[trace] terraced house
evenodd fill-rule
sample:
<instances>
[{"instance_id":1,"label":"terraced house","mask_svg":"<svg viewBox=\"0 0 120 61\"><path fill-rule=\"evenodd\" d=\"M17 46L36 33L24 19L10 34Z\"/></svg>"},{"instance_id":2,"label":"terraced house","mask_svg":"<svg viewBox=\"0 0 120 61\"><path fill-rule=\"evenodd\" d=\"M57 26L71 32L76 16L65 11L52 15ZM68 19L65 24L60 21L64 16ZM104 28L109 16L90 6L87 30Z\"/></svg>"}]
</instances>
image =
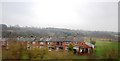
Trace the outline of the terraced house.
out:
<instances>
[{"instance_id":1,"label":"terraced house","mask_svg":"<svg viewBox=\"0 0 120 61\"><path fill-rule=\"evenodd\" d=\"M53 37L47 36L49 37L19 37L17 38L17 42L21 43L27 46L25 47L27 50L31 50L31 48L42 48L46 47L50 50L48 51L57 50L55 51L61 50L67 52L68 51L68 47L70 43L71 44L75 47L73 47L74 54L88 54L92 53L93 49L94 49L94 45L88 42L84 42L84 37L79 37L73 36L75 37L69 36L65 38L66 37Z\"/></svg>"}]
</instances>

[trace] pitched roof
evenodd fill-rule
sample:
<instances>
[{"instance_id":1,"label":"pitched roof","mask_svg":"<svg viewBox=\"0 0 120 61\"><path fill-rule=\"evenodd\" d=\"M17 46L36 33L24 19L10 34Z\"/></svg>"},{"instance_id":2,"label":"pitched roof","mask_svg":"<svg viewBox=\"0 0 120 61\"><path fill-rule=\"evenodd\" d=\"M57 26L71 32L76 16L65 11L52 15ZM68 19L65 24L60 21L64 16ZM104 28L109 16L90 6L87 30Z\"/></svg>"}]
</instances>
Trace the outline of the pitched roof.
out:
<instances>
[{"instance_id":1,"label":"pitched roof","mask_svg":"<svg viewBox=\"0 0 120 61\"><path fill-rule=\"evenodd\" d=\"M71 38L67 38L64 40L69 42L72 41L72 42L76 41L83 42L84 40L84 38L82 37L73 37L75 38L69 37Z\"/></svg>"},{"instance_id":2,"label":"pitched roof","mask_svg":"<svg viewBox=\"0 0 120 61\"><path fill-rule=\"evenodd\" d=\"M52 40L51 36L50 38L46 38L45 41L52 41Z\"/></svg>"},{"instance_id":3,"label":"pitched roof","mask_svg":"<svg viewBox=\"0 0 120 61\"><path fill-rule=\"evenodd\" d=\"M60 37L55 40L57 41L64 41L64 38Z\"/></svg>"},{"instance_id":4,"label":"pitched roof","mask_svg":"<svg viewBox=\"0 0 120 61\"><path fill-rule=\"evenodd\" d=\"M84 38L80 37L74 37L76 38L72 37L66 37L68 38L60 37L49 37L45 38L47 37L36 38L32 37L33 38L24 37L26 38L21 37L16 39L18 40L16 41L69 41L67 42L74 41L72 42L76 41L80 41L80 42L84 41Z\"/></svg>"},{"instance_id":5,"label":"pitched roof","mask_svg":"<svg viewBox=\"0 0 120 61\"><path fill-rule=\"evenodd\" d=\"M69 42L73 40L72 38L66 38L65 41Z\"/></svg>"},{"instance_id":6,"label":"pitched roof","mask_svg":"<svg viewBox=\"0 0 120 61\"><path fill-rule=\"evenodd\" d=\"M73 41L79 41L79 38L73 38Z\"/></svg>"},{"instance_id":7,"label":"pitched roof","mask_svg":"<svg viewBox=\"0 0 120 61\"><path fill-rule=\"evenodd\" d=\"M38 41L45 41L47 39L44 37L41 38L40 37Z\"/></svg>"},{"instance_id":8,"label":"pitched roof","mask_svg":"<svg viewBox=\"0 0 120 61\"><path fill-rule=\"evenodd\" d=\"M64 41L64 38L59 37L61 38L59 38L53 37L51 38L46 38L45 42L46 41Z\"/></svg>"},{"instance_id":9,"label":"pitched roof","mask_svg":"<svg viewBox=\"0 0 120 61\"><path fill-rule=\"evenodd\" d=\"M86 42L84 43L90 47L94 48L94 45L89 42Z\"/></svg>"},{"instance_id":10,"label":"pitched roof","mask_svg":"<svg viewBox=\"0 0 120 61\"><path fill-rule=\"evenodd\" d=\"M19 37L21 38L17 38L17 41L35 41L35 38L29 38L25 37L27 38Z\"/></svg>"}]
</instances>

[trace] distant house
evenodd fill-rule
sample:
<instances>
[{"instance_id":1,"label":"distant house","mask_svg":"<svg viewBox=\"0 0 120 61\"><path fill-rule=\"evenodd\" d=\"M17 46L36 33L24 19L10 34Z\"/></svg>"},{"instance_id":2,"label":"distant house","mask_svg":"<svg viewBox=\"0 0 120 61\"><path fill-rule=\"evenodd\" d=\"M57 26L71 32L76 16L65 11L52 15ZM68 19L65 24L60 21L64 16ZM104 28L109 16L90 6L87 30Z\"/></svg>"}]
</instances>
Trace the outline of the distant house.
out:
<instances>
[{"instance_id":1,"label":"distant house","mask_svg":"<svg viewBox=\"0 0 120 61\"><path fill-rule=\"evenodd\" d=\"M73 48L74 54L86 54L87 52L87 54L91 53L94 47L95 46L90 43L86 42L84 42L84 38L82 37L78 37L74 36L74 37L69 36L65 38L63 37L42 37L38 38L34 37L19 37L17 38L17 42L21 43L27 46L23 48L26 48L27 50L31 50L31 48L41 48L48 47L49 51L56 50L56 51L61 50L66 52L67 50L68 52L68 47L71 42L74 46Z\"/></svg>"}]
</instances>

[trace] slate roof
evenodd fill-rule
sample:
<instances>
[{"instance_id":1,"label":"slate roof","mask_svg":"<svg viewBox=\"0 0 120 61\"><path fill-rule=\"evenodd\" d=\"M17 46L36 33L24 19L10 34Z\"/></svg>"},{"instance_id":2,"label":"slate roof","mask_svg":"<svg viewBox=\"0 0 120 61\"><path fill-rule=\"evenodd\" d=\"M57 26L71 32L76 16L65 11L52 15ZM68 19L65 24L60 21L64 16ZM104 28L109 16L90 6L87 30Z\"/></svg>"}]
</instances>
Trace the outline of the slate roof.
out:
<instances>
[{"instance_id":1,"label":"slate roof","mask_svg":"<svg viewBox=\"0 0 120 61\"><path fill-rule=\"evenodd\" d=\"M68 42L73 41L73 38L67 38L64 40Z\"/></svg>"},{"instance_id":2,"label":"slate roof","mask_svg":"<svg viewBox=\"0 0 120 61\"><path fill-rule=\"evenodd\" d=\"M79 38L77 37L72 39L74 40L72 41L78 41L83 42L84 40L84 38L82 37Z\"/></svg>"},{"instance_id":3,"label":"slate roof","mask_svg":"<svg viewBox=\"0 0 120 61\"><path fill-rule=\"evenodd\" d=\"M66 39L61 37L59 38L57 38L56 41L64 41Z\"/></svg>"},{"instance_id":4,"label":"slate roof","mask_svg":"<svg viewBox=\"0 0 120 61\"><path fill-rule=\"evenodd\" d=\"M89 42L86 42L84 43L90 47L94 48L94 45Z\"/></svg>"},{"instance_id":5,"label":"slate roof","mask_svg":"<svg viewBox=\"0 0 120 61\"><path fill-rule=\"evenodd\" d=\"M60 38L62 37L58 38L52 37L54 38L46 38L45 41L64 41L64 38Z\"/></svg>"},{"instance_id":6,"label":"slate roof","mask_svg":"<svg viewBox=\"0 0 120 61\"><path fill-rule=\"evenodd\" d=\"M52 41L52 40L51 36L50 38L46 38L45 41Z\"/></svg>"},{"instance_id":7,"label":"slate roof","mask_svg":"<svg viewBox=\"0 0 120 61\"><path fill-rule=\"evenodd\" d=\"M84 38L82 37L77 38L79 37L69 37L71 38L66 38L65 41L69 42L73 41L72 42L76 41L75 42L77 41L82 42L84 41Z\"/></svg>"},{"instance_id":8,"label":"slate roof","mask_svg":"<svg viewBox=\"0 0 120 61\"><path fill-rule=\"evenodd\" d=\"M21 38L17 38L17 41L35 41L35 38L29 38L25 37L27 38L19 37Z\"/></svg>"},{"instance_id":9,"label":"slate roof","mask_svg":"<svg viewBox=\"0 0 120 61\"><path fill-rule=\"evenodd\" d=\"M79 38L73 38L73 41L79 41Z\"/></svg>"},{"instance_id":10,"label":"slate roof","mask_svg":"<svg viewBox=\"0 0 120 61\"><path fill-rule=\"evenodd\" d=\"M47 38L43 37L38 40L39 41L45 41L46 39Z\"/></svg>"},{"instance_id":11,"label":"slate roof","mask_svg":"<svg viewBox=\"0 0 120 61\"><path fill-rule=\"evenodd\" d=\"M76 37L77 38L71 37L67 38L61 37L56 38L58 37L52 37L48 38L50 37L45 38L47 37L36 38L32 38L24 37L26 38L21 37L16 39L19 41L60 41L58 42L65 41L69 42L74 41L72 42L76 41L80 41L80 42L84 41L84 38L80 38Z\"/></svg>"}]
</instances>

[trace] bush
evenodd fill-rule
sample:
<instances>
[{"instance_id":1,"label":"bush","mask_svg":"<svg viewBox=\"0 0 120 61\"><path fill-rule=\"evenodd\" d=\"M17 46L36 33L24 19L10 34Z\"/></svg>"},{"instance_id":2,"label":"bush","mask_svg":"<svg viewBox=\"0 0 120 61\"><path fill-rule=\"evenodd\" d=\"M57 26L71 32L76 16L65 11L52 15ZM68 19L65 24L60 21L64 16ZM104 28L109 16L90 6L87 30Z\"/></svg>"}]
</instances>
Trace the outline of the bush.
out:
<instances>
[{"instance_id":1,"label":"bush","mask_svg":"<svg viewBox=\"0 0 120 61\"><path fill-rule=\"evenodd\" d=\"M34 60L49 59L72 59L73 57L73 51L72 53L73 49L73 45L71 43L69 46L69 50L71 51L67 52L62 51L58 51L52 50L54 51L48 51L48 48L47 47L43 48L31 48L31 50L27 50L26 48L23 48L27 45L24 45L18 42L11 40L13 41L9 41L8 48L8 50L4 49L6 50L3 50L3 57L1 58L6 59L29 59Z\"/></svg>"}]
</instances>

